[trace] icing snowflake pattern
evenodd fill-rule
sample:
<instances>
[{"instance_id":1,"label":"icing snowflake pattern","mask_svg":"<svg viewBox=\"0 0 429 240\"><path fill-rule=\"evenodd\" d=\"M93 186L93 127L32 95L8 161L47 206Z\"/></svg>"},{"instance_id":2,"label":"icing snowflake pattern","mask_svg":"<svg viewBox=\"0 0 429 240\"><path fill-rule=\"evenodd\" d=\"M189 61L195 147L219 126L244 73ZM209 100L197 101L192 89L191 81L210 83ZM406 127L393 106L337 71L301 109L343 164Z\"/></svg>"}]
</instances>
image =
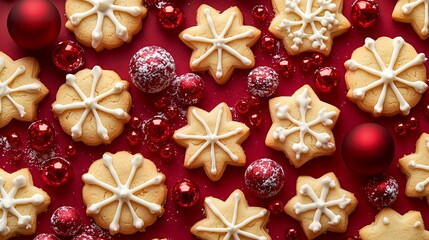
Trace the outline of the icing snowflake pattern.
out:
<instances>
[{"instance_id":1,"label":"icing snowflake pattern","mask_svg":"<svg viewBox=\"0 0 429 240\"><path fill-rule=\"evenodd\" d=\"M237 223L238 209L238 205L241 198L239 193L234 193L234 203L233 214L231 222L226 219L221 212L220 212L209 198L206 198L205 203L211 210L214 214L226 227L205 227L199 226L195 229L198 231L202 231L216 233L226 233L224 240L235 239L240 239L239 235L243 236L247 238L258 240L266 240L267 238L263 236L257 236L254 234L240 230L249 224L256 219L261 218L267 213L267 209L263 209L257 214L247 218L240 223Z\"/></svg>"},{"instance_id":2,"label":"icing snowflake pattern","mask_svg":"<svg viewBox=\"0 0 429 240\"><path fill-rule=\"evenodd\" d=\"M425 15L424 20L424 24L422 30L421 28L421 32L423 35L427 35L429 30L429 0L416 0L416 1L408 3L402 6L402 10L404 14L409 14L413 12L416 7L423 3L424 3L424 9L425 7L424 13Z\"/></svg>"},{"instance_id":3,"label":"icing snowflake pattern","mask_svg":"<svg viewBox=\"0 0 429 240\"><path fill-rule=\"evenodd\" d=\"M414 161L410 161L409 163L409 167L413 169L418 169L423 170L429 172L429 165L419 164ZM428 185L429 183L429 177L423 181L417 184L416 183L415 190L418 192L423 192L425 189L426 185ZM429 152L429 138L427 138L425 139L426 143L426 147Z\"/></svg>"},{"instance_id":4,"label":"icing snowflake pattern","mask_svg":"<svg viewBox=\"0 0 429 240\"><path fill-rule=\"evenodd\" d=\"M311 121L307 122L306 118L307 112L311 108L310 104L312 100L308 96L308 88L305 88L303 92L296 98L300 113L300 121L292 117L289 112L289 105L276 104L276 114L277 118L282 119L287 119L296 126L286 129L282 127L277 127L273 133L273 138L278 139L283 142L286 140L286 137L295 132L299 131L300 139L299 143L294 143L292 146L293 151L296 153L296 159L299 160L302 153L306 153L309 151L309 147L304 143L304 139L306 134L310 134L317 140L316 147L322 147L326 149L330 149L336 146L334 143L330 142L331 136L327 133L318 133L311 129L311 127L317 124L322 123L325 127L333 124L332 118L338 114L334 111L328 112L326 108L322 108L318 113L318 117Z\"/></svg>"},{"instance_id":5,"label":"icing snowflake pattern","mask_svg":"<svg viewBox=\"0 0 429 240\"><path fill-rule=\"evenodd\" d=\"M312 188L307 184L302 185L300 189L300 194L308 196L313 202L312 203L304 204L297 202L293 207L295 213L299 215L301 213L315 210L312 223L309 225L309 229L315 233L319 232L322 227L320 221L322 214L326 215L330 220L328 223L332 225L338 225L341 220L341 215L336 215L333 211L329 209L330 207L337 206L342 209L345 209L347 205L351 202L351 198L347 198L345 194L340 198L334 200L326 201L330 189L336 187L335 181L329 177L322 178L322 190L319 198Z\"/></svg>"},{"instance_id":6,"label":"icing snowflake pattern","mask_svg":"<svg viewBox=\"0 0 429 240\"><path fill-rule=\"evenodd\" d=\"M141 8L136 6L123 6L115 5L114 2L116 0L84 0L94 6L85 12L73 14L70 18L71 24L75 26L79 25L82 20L94 14L98 15L96 25L92 33L92 42L91 44L93 48L97 48L101 42L103 35L102 31L104 19L106 17L110 19L115 26L116 30L116 35L125 42L129 39L128 32L125 26L122 25L117 18L114 13L114 11L124 12L129 14L133 16L139 16L142 12Z\"/></svg>"},{"instance_id":7,"label":"icing snowflake pattern","mask_svg":"<svg viewBox=\"0 0 429 240\"><path fill-rule=\"evenodd\" d=\"M224 50L241 61L246 67L252 64L252 61L239 53L239 52L228 45L228 43L241 39L246 38L253 37L255 33L252 29L234 36L226 37L225 36L229 31L236 16L235 12L232 13L227 22L223 30L220 34L217 33L214 22L211 15L210 9L206 8L204 11L210 31L213 37L209 38L201 36L192 36L189 34L184 34L183 37L186 41L193 41L206 43L213 44L203 55L196 59L191 62L192 66L197 66L204 60L214 52L217 51L217 62L216 77L220 79L223 75L222 68L222 54Z\"/></svg>"},{"instance_id":8,"label":"icing snowflake pattern","mask_svg":"<svg viewBox=\"0 0 429 240\"><path fill-rule=\"evenodd\" d=\"M284 9L285 13L293 13L298 15L301 20L295 20L283 19L277 28L285 30L289 33L288 37L293 39L293 44L290 48L295 51L299 51L300 45L302 45L305 38L309 39L312 43L312 47L316 49L318 48L323 51L327 48L325 41L329 40L329 37L325 34L332 29L334 25L338 25L335 12L338 6L330 0L317 0L319 7L312 13L312 8L315 0L307 0L306 8L304 12L299 6L300 0L285 0L286 8ZM304 31L309 27L311 28L312 34L309 34ZM302 26L295 31L291 29L296 26ZM318 29L317 25L323 25Z\"/></svg>"},{"instance_id":9,"label":"icing snowflake pattern","mask_svg":"<svg viewBox=\"0 0 429 240\"><path fill-rule=\"evenodd\" d=\"M61 114L65 111L76 109L85 109L80 119L71 129L73 139L80 137L82 134L82 126L84 122L87 118L90 112L93 114L96 122L97 132L98 136L104 140L108 140L109 138L107 129L104 126L98 113L98 110L114 116L119 119L123 119L128 118L128 114L122 109L118 108L114 109L110 109L101 105L97 102L107 97L112 95L121 93L125 88L125 84L121 82L117 82L112 89L96 96L95 95L96 88L99 80L102 74L102 70L99 66L95 66L91 72L93 79L90 95L86 96L76 83L76 77L70 73L66 77L66 84L74 89L79 96L83 100L67 104L54 104L53 109L57 114Z\"/></svg>"},{"instance_id":10,"label":"icing snowflake pattern","mask_svg":"<svg viewBox=\"0 0 429 240\"><path fill-rule=\"evenodd\" d=\"M158 213L162 211L162 207L158 204L149 202L134 195L137 192L141 191L147 187L160 184L163 178L161 175L156 176L147 181L142 184L130 189L130 186L134 179L137 169L141 167L143 163L143 157L139 154L134 155L131 171L125 184L121 183L117 173L112 164L112 158L109 154L104 154L102 159L104 165L109 171L116 184L116 187L108 184L99 180L93 175L88 173L83 175L83 181L87 184L96 185L104 189L113 193L113 195L100 202L93 204L88 207L87 212L93 214L98 214L103 207L113 202L117 201L118 205L112 222L109 227L112 232L119 232L119 222L124 204L128 207L133 219L133 226L138 229L142 228L144 224L143 220L137 216L137 214L131 203L132 202L136 203L148 209L152 213Z\"/></svg>"},{"instance_id":11,"label":"icing snowflake pattern","mask_svg":"<svg viewBox=\"0 0 429 240\"><path fill-rule=\"evenodd\" d=\"M32 227L30 223L33 218L29 215L23 215L15 208L19 205L31 204L35 206L42 204L45 200L42 194L35 194L29 198L22 198L16 199L15 197L19 190L27 186L27 181L24 176L18 175L12 180L13 186L8 194L4 188L5 180L0 176L0 191L1 195L0 202L0 208L2 211L2 215L0 219L0 233L3 237L10 233L10 229L7 225L8 215L14 215L18 219L17 223L19 227L28 229Z\"/></svg>"},{"instance_id":12,"label":"icing snowflake pattern","mask_svg":"<svg viewBox=\"0 0 429 240\"><path fill-rule=\"evenodd\" d=\"M417 92L421 94L428 88L427 84L422 81L418 81L412 82L402 78L398 77L399 74L414 66L422 64L426 61L425 55L422 53L418 54L415 58L397 69L393 69L398 59L401 50L405 43L404 39L401 37L396 37L393 41L393 50L389 65L387 67L381 58L375 47L375 41L370 38L366 38L365 42L365 46L374 56L381 70L374 69L364 65L352 59L346 61L345 65L349 70L354 71L360 69L372 75L379 77L379 79L364 87L358 88L353 91L353 96L359 100L363 100L367 92L381 85L383 86L377 102L374 108L374 113L382 113L388 87L390 87L397 99L400 105L400 110L404 115L408 115L411 108L407 101L406 101L395 84L395 81L411 87Z\"/></svg>"},{"instance_id":13,"label":"icing snowflake pattern","mask_svg":"<svg viewBox=\"0 0 429 240\"><path fill-rule=\"evenodd\" d=\"M26 71L25 67L23 66L19 66L11 76L3 82L0 82L0 112L1 114L2 110L1 100L5 97L12 103L17 110L20 115L20 117L25 117L27 113L25 111L25 107L15 101L10 94L12 93L19 92L27 92L29 93L40 92L42 87L41 84L37 83L33 83L21 86L14 88L9 87L9 86L15 79ZM0 57L0 72L2 72L5 67L5 59L2 57Z\"/></svg>"}]
</instances>

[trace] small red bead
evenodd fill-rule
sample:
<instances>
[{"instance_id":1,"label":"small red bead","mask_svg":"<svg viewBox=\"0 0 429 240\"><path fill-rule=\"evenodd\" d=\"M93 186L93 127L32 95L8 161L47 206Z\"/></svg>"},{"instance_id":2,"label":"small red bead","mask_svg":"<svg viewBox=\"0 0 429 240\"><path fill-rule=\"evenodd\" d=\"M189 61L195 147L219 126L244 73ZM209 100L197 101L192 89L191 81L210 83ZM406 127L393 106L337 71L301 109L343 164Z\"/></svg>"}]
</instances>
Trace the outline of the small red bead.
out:
<instances>
[{"instance_id":1,"label":"small red bead","mask_svg":"<svg viewBox=\"0 0 429 240\"><path fill-rule=\"evenodd\" d=\"M293 64L289 60L285 59L281 59L278 63L278 69L279 75L286 79L291 79L295 71Z\"/></svg>"},{"instance_id":2,"label":"small red bead","mask_svg":"<svg viewBox=\"0 0 429 240\"><path fill-rule=\"evenodd\" d=\"M351 15L352 21L360 27L364 28L368 28L374 25L380 14L378 6L374 1L370 0L359 0L354 3L352 7L352 11Z\"/></svg>"},{"instance_id":3,"label":"small red bead","mask_svg":"<svg viewBox=\"0 0 429 240\"><path fill-rule=\"evenodd\" d=\"M159 153L162 159L166 161L172 160L175 155L175 149L173 145L174 144L167 144L165 145L159 149Z\"/></svg>"},{"instance_id":4,"label":"small red bead","mask_svg":"<svg viewBox=\"0 0 429 240\"><path fill-rule=\"evenodd\" d=\"M252 12L253 19L258 23L264 23L268 20L269 16L269 12L267 7L263 5L255 5L257 6L253 7Z\"/></svg>"},{"instance_id":5,"label":"small red bead","mask_svg":"<svg viewBox=\"0 0 429 240\"><path fill-rule=\"evenodd\" d=\"M252 95L251 94L248 98L248 101L251 107L256 107L260 106L260 105L262 101L260 97Z\"/></svg>"},{"instance_id":6,"label":"small red bead","mask_svg":"<svg viewBox=\"0 0 429 240\"><path fill-rule=\"evenodd\" d=\"M82 219L78 211L74 207L66 206L62 206L55 210L51 218L51 226L55 233L63 237L70 237L78 233L82 226Z\"/></svg>"},{"instance_id":7,"label":"small red bead","mask_svg":"<svg viewBox=\"0 0 429 240\"><path fill-rule=\"evenodd\" d=\"M274 53L277 48L276 45L276 39L274 37L270 36L263 36L261 41L262 47L262 49L267 53Z\"/></svg>"},{"instance_id":8,"label":"small red bead","mask_svg":"<svg viewBox=\"0 0 429 240\"><path fill-rule=\"evenodd\" d=\"M194 105L200 102L204 95L204 82L202 78L198 75L193 73L186 73L188 74L181 75L177 77L173 84L176 86L177 95L178 101L184 105Z\"/></svg>"},{"instance_id":9,"label":"small red bead","mask_svg":"<svg viewBox=\"0 0 429 240\"><path fill-rule=\"evenodd\" d=\"M198 185L192 181L187 179L184 179L177 182L172 191L172 195L173 199L179 206L184 207L186 208L191 207L197 204L199 200L200 193Z\"/></svg>"},{"instance_id":10,"label":"small red bead","mask_svg":"<svg viewBox=\"0 0 429 240\"><path fill-rule=\"evenodd\" d=\"M12 133L11 133L7 136L7 140L10 146L12 147L16 147L20 145L20 138L19 134L18 134L14 132Z\"/></svg>"},{"instance_id":11,"label":"small red bead","mask_svg":"<svg viewBox=\"0 0 429 240\"><path fill-rule=\"evenodd\" d=\"M411 117L407 120L406 124L407 130L414 131L416 131L419 127L419 122L415 117Z\"/></svg>"},{"instance_id":12,"label":"small red bead","mask_svg":"<svg viewBox=\"0 0 429 240\"><path fill-rule=\"evenodd\" d=\"M178 27L183 21L183 11L178 7L170 3L167 3L162 6L161 7L157 14L158 20L162 27L166 29L174 29Z\"/></svg>"},{"instance_id":13,"label":"small red bead","mask_svg":"<svg viewBox=\"0 0 429 240\"><path fill-rule=\"evenodd\" d=\"M42 166L41 173L41 177L44 182L48 185L57 187L63 185L67 183L71 180L73 173L72 168L68 161L65 160L61 158L53 158L47 162Z\"/></svg>"},{"instance_id":14,"label":"small red bead","mask_svg":"<svg viewBox=\"0 0 429 240\"><path fill-rule=\"evenodd\" d=\"M53 128L50 124L50 123L44 120L40 120L33 122L29 127L28 131L30 146L34 149L38 151L43 151L47 150L51 147L55 140L55 132Z\"/></svg>"},{"instance_id":15,"label":"small red bead","mask_svg":"<svg viewBox=\"0 0 429 240\"><path fill-rule=\"evenodd\" d=\"M285 235L285 240L299 240L300 238L299 239L299 234L297 230L293 228L290 228L286 230Z\"/></svg>"},{"instance_id":16,"label":"small red bead","mask_svg":"<svg viewBox=\"0 0 429 240\"><path fill-rule=\"evenodd\" d=\"M242 115L246 115L249 111L250 107L250 103L245 99L242 99L238 101L235 105L235 109L238 114Z\"/></svg>"},{"instance_id":17,"label":"small red bead","mask_svg":"<svg viewBox=\"0 0 429 240\"><path fill-rule=\"evenodd\" d=\"M396 200L399 193L399 186L397 181L393 177L383 174L379 174L381 175L376 175L369 178L364 188L368 201L374 206L378 208L388 207L394 204Z\"/></svg>"},{"instance_id":18,"label":"small red bead","mask_svg":"<svg viewBox=\"0 0 429 240\"><path fill-rule=\"evenodd\" d=\"M269 204L268 208L271 213L278 215L282 213L283 213L284 209L284 205L282 201L278 200L275 200Z\"/></svg>"},{"instance_id":19,"label":"small red bead","mask_svg":"<svg viewBox=\"0 0 429 240\"><path fill-rule=\"evenodd\" d=\"M146 149L151 153L156 153L160 148L159 143L156 143L151 141L147 141L146 145Z\"/></svg>"},{"instance_id":20,"label":"small red bead","mask_svg":"<svg viewBox=\"0 0 429 240\"><path fill-rule=\"evenodd\" d=\"M160 143L160 142L164 142L170 138L172 134L172 129L170 125L167 121L167 120L161 117L157 116L151 119L146 123L144 128L145 132L145 133L150 141Z\"/></svg>"},{"instance_id":21,"label":"small red bead","mask_svg":"<svg viewBox=\"0 0 429 240\"><path fill-rule=\"evenodd\" d=\"M66 155L70 157L71 157L75 156L77 152L75 144L72 142L69 144L68 145L66 151Z\"/></svg>"},{"instance_id":22,"label":"small red bead","mask_svg":"<svg viewBox=\"0 0 429 240\"><path fill-rule=\"evenodd\" d=\"M395 126L394 127L394 131L397 136L404 136L407 132L407 128L405 124L403 123L399 123Z\"/></svg>"},{"instance_id":23,"label":"small red bead","mask_svg":"<svg viewBox=\"0 0 429 240\"><path fill-rule=\"evenodd\" d=\"M251 114L248 118L250 123L253 127L259 127L261 124L263 119L261 114L259 113L255 113Z\"/></svg>"},{"instance_id":24,"label":"small red bead","mask_svg":"<svg viewBox=\"0 0 429 240\"><path fill-rule=\"evenodd\" d=\"M84 65L84 51L79 44L75 42L70 40L65 41L61 42L54 48L52 55L52 59L56 67L65 72L70 73L76 72L78 70Z\"/></svg>"},{"instance_id":25,"label":"small red bead","mask_svg":"<svg viewBox=\"0 0 429 240\"><path fill-rule=\"evenodd\" d=\"M316 69L323 66L324 62L325 62L325 58L323 54L316 52L317 53L313 53L311 57L313 61L315 69Z\"/></svg>"},{"instance_id":26,"label":"small red bead","mask_svg":"<svg viewBox=\"0 0 429 240\"><path fill-rule=\"evenodd\" d=\"M13 148L12 150L11 148L11 158L14 163L18 163L22 161L24 157L23 151L22 150L17 148Z\"/></svg>"},{"instance_id":27,"label":"small red bead","mask_svg":"<svg viewBox=\"0 0 429 240\"><path fill-rule=\"evenodd\" d=\"M312 58L310 57L303 57L300 62L300 67L302 71L306 74L314 73L315 69L316 71L316 66Z\"/></svg>"},{"instance_id":28,"label":"small red bead","mask_svg":"<svg viewBox=\"0 0 429 240\"><path fill-rule=\"evenodd\" d=\"M141 144L142 139L140 131L136 130L132 130L128 133L127 137L127 141L130 146L137 146L140 142Z\"/></svg>"},{"instance_id":29,"label":"small red bead","mask_svg":"<svg viewBox=\"0 0 429 240\"><path fill-rule=\"evenodd\" d=\"M143 122L141 118L137 116L132 116L129 122L129 123L131 127L131 128L136 129L140 129L142 125Z\"/></svg>"},{"instance_id":30,"label":"small red bead","mask_svg":"<svg viewBox=\"0 0 429 240\"><path fill-rule=\"evenodd\" d=\"M339 81L340 81L340 76L337 69L334 67L323 67L316 70L315 83L317 89L322 92L327 93L329 92L337 86Z\"/></svg>"},{"instance_id":31,"label":"small red bead","mask_svg":"<svg viewBox=\"0 0 429 240\"><path fill-rule=\"evenodd\" d=\"M53 234L42 233L42 234L37 235L33 240L60 240Z\"/></svg>"}]
</instances>

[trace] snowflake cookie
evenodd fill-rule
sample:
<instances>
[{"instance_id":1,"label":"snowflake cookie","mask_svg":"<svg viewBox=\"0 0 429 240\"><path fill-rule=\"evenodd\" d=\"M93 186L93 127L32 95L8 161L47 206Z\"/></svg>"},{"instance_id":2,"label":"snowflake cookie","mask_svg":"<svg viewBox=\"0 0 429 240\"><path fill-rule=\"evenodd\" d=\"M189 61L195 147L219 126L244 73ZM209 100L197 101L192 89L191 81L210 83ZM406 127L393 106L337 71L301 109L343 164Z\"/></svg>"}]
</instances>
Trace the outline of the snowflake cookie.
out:
<instances>
[{"instance_id":1,"label":"snowflake cookie","mask_svg":"<svg viewBox=\"0 0 429 240\"><path fill-rule=\"evenodd\" d=\"M398 0L395 6L394 10L392 14L392 18L396 21L407 23L411 24L414 30L419 36L423 41L429 37L429 0Z\"/></svg>"},{"instance_id":2,"label":"snowflake cookie","mask_svg":"<svg viewBox=\"0 0 429 240\"><path fill-rule=\"evenodd\" d=\"M99 66L95 66L92 70L86 69L80 71L74 75L70 74L66 75L66 83L60 87L57 93L56 100L52 105L53 111L60 122L62 128L67 134L71 135L74 141L81 141L86 144L92 146L103 144L110 144L116 137L122 133L125 123L129 121L129 116L128 112L131 106L131 96L128 91L128 82L121 79L114 71L102 70Z\"/></svg>"},{"instance_id":3,"label":"snowflake cookie","mask_svg":"<svg viewBox=\"0 0 429 240\"><path fill-rule=\"evenodd\" d=\"M50 198L47 193L33 185L32 175L28 169L22 169L16 172L10 174L1 169L0 170L0 208L1 212L0 225L0 239L8 239L13 237L16 235L31 235L35 233L37 225L37 215L45 211L50 203Z\"/></svg>"},{"instance_id":4,"label":"snowflake cookie","mask_svg":"<svg viewBox=\"0 0 429 240\"><path fill-rule=\"evenodd\" d=\"M190 60L190 67L192 71L204 71L208 70L210 74L218 84L225 84L233 73L234 68L247 69L252 68L255 63L254 55L250 48L255 44L261 35L261 31L254 27L243 25L243 17L241 11L236 7L232 7L221 13L217 10L207 5L203 4L197 9L197 26L186 29L180 33L179 37L185 44L193 50Z\"/></svg>"},{"instance_id":5,"label":"snowflake cookie","mask_svg":"<svg viewBox=\"0 0 429 240\"><path fill-rule=\"evenodd\" d=\"M342 189L335 174L330 172L317 179L307 176L300 176L297 181L296 187L297 195L290 200L286 205L284 209L287 214L300 222L304 232L309 239L313 239L322 234L328 231L339 232L345 232L348 224L348 217L354 210L357 206L358 202L353 193L347 191Z\"/></svg>"},{"instance_id":6,"label":"snowflake cookie","mask_svg":"<svg viewBox=\"0 0 429 240\"><path fill-rule=\"evenodd\" d=\"M417 211L410 211L403 215L390 208L384 208L376 215L375 220L372 224L366 226L359 230L359 235L362 240L392 240L396 239L407 240L429 240L429 231L425 230L423 219L421 213Z\"/></svg>"},{"instance_id":7,"label":"snowflake cookie","mask_svg":"<svg viewBox=\"0 0 429 240\"><path fill-rule=\"evenodd\" d=\"M0 51L0 128L6 126L12 119L16 119L22 121L30 122L36 119L38 103L42 101L49 91L38 78L39 70L39 64L36 59L29 57L24 58L14 61L7 55Z\"/></svg>"},{"instance_id":8,"label":"snowflake cookie","mask_svg":"<svg viewBox=\"0 0 429 240\"><path fill-rule=\"evenodd\" d=\"M417 141L415 153L402 157L399 161L399 166L402 172L406 175L407 179L406 189L405 194L409 197L415 197L419 198L426 197L429 205L429 134L423 133Z\"/></svg>"},{"instance_id":9,"label":"snowflake cookie","mask_svg":"<svg viewBox=\"0 0 429 240\"><path fill-rule=\"evenodd\" d=\"M65 6L66 15L68 19L65 25L70 31L74 32L76 37L79 42L86 46L91 47L98 51L105 49L112 49L120 46L125 42L130 42L133 36L141 30L142 26L142 19L147 15L147 10L143 5L144 0L67 0Z\"/></svg>"},{"instance_id":10,"label":"snowflake cookie","mask_svg":"<svg viewBox=\"0 0 429 240\"><path fill-rule=\"evenodd\" d=\"M221 103L209 112L205 111L196 107L189 107L187 115L188 125L176 130L173 136L174 140L179 144L187 148L185 156L184 167L191 169L203 166L207 175L212 181L216 181L220 179L224 172L227 164L235 166L244 166L246 162L246 156L240 144L246 140L250 133L249 128L243 123L232 121L232 116L229 108L225 103Z\"/></svg>"},{"instance_id":11,"label":"snowflake cookie","mask_svg":"<svg viewBox=\"0 0 429 240\"><path fill-rule=\"evenodd\" d=\"M212 197L205 197L205 210L206 218L194 224L191 229L191 233L201 239L212 240L225 239L223 240L242 239L271 240L265 225L269 222L269 211L263 208L257 207L249 207L246 199L242 191L236 189L225 201Z\"/></svg>"},{"instance_id":12,"label":"snowflake cookie","mask_svg":"<svg viewBox=\"0 0 429 240\"><path fill-rule=\"evenodd\" d=\"M121 233L124 234L133 234L137 232L144 232L146 227L151 226L164 211L163 206L166 200L167 193L167 189L164 183L165 177L163 174L158 172L157 168L153 162L145 158L140 154L133 155L127 152L123 151L115 154L107 153L103 154L102 158L92 163L87 173L82 176L84 184L82 192L87 215L93 217L96 223L101 227L109 230L111 234Z\"/></svg>"},{"instance_id":13,"label":"snowflake cookie","mask_svg":"<svg viewBox=\"0 0 429 240\"><path fill-rule=\"evenodd\" d=\"M350 22L346 19L342 13L343 4L343 0L272 0L273 6L276 15L270 25L269 30L272 34L281 39L289 55L296 55L303 52L319 52L327 56L331 51L333 42L333 38L346 32L351 26Z\"/></svg>"},{"instance_id":14,"label":"snowflake cookie","mask_svg":"<svg viewBox=\"0 0 429 240\"><path fill-rule=\"evenodd\" d=\"M347 98L358 105L364 111L371 113L374 117L383 116L392 116L399 114L408 115L411 108L416 105L427 88L426 79L426 68L424 64L426 60L424 53L418 54L412 46L404 41L403 37L397 37L393 39L386 37L380 37L375 41L370 38L366 38L365 45L355 50L352 55L351 59L345 62L346 72L345 79L348 89Z\"/></svg>"},{"instance_id":15,"label":"snowflake cookie","mask_svg":"<svg viewBox=\"0 0 429 240\"><path fill-rule=\"evenodd\" d=\"M321 101L309 85L305 85L299 89L290 97L277 97L270 100L269 103L270 113L273 123L267 135L265 142L267 146L276 150L283 151L292 165L298 168L310 160L316 157L326 155L332 155L336 149L334 137L331 130L335 125L341 111L334 106Z\"/></svg>"}]
</instances>

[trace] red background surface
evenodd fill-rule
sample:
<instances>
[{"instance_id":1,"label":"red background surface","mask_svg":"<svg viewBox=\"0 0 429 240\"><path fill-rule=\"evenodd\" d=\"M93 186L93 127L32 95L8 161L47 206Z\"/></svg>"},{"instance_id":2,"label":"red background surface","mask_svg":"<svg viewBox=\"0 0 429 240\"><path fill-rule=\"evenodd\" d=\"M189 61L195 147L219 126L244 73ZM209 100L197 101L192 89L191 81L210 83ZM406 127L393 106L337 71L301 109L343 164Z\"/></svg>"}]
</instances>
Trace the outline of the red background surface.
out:
<instances>
[{"instance_id":1,"label":"red background surface","mask_svg":"<svg viewBox=\"0 0 429 240\"><path fill-rule=\"evenodd\" d=\"M362 190L365 181L364 177L355 175L346 168L341 158L341 144L347 132L356 125L367 122L374 122L384 125L393 135L393 128L399 121L406 121L407 117L374 118L359 109L345 98L346 90L343 78L345 70L343 64L350 56L353 50L363 44L366 37L376 38L382 36L396 37L401 36L419 51L429 56L428 41L421 41L409 25L392 21L390 16L396 1L377 1L380 5L380 18L373 28L366 30L353 27L345 34L336 38L331 54L324 65L337 67L341 73L342 79L337 89L329 94L317 93L321 99L340 108L342 112L334 129L337 151L332 157L323 157L311 161L298 169L292 168L282 153L267 148L263 142L271 124L267 102L261 108L264 117L261 128L252 129L250 137L243 143L248 159L247 165L257 159L265 157L273 159L282 165L286 173L286 183L283 189L277 196L267 200L262 200L252 196L244 187L244 176L245 167L228 167L220 181L212 182L207 178L202 169L190 170L183 168L183 159L184 149L177 147L177 153L173 161L164 164L157 154L150 154L143 145L132 148L126 144L125 133L118 138L109 146L89 147L77 143L78 156L70 160L74 170L74 177L69 184L56 188L45 185L38 174L37 161L43 162L54 156L66 157L65 149L71 138L62 132L58 123L53 117L50 106L60 85L65 82L65 74L54 67L51 61L51 47L38 51L29 51L19 48L12 40L7 32L6 21L8 12L16 1L1 0L0 5L0 49L14 59L29 56L37 57L41 66L40 79L48 86L50 93L40 105L38 119L46 119L52 123L57 133L55 149L46 154L33 155L28 147L26 130L30 124L14 121L0 130L0 135L5 137L9 133L15 131L19 133L27 155L21 164L12 164L10 151L5 150L0 158L0 167L12 172L27 166L32 170L35 185L44 189L53 198L47 212L39 215L37 233L50 232L50 217L54 210L63 205L75 206L82 214L85 224L90 224L90 219L86 217L81 195L82 184L80 176L87 171L90 164L101 157L104 152L126 150L134 153L139 152L156 163L159 168L167 177L166 184L170 190L179 179L188 178L196 182L201 189L201 198L196 206L186 209L177 206L172 200L170 191L167 200L164 215L144 233L129 236L115 235L114 239L150 239L156 237L166 237L177 240L194 239L188 230L197 221L203 218L203 198L211 195L225 200L233 190L238 188L243 190L250 205L265 207L273 200L280 200L285 203L295 195L295 183L298 176L307 175L318 177L332 170L339 179L343 188L353 192L360 202L354 213L350 214L348 230L345 234L328 233L318 239L344 239L348 236L356 235L359 229L372 222L378 211L368 203ZM91 68L95 65L99 65L104 69L114 70L124 79L129 80L128 69L129 58L140 48L150 45L158 45L168 50L176 60L177 74L189 73L188 61L191 51L176 37L182 29L195 25L196 10L201 3L205 2L222 11L231 6L237 5L244 14L245 24L258 26L252 21L251 10L256 4L265 4L272 14L271 2L263 0L241 1L206 1L196 0L194 1L181 1L179 5L185 13L184 24L174 31L164 30L157 21L155 8L149 9L149 14L143 21L143 28L134 38L132 42L117 49L98 53L92 49L85 47L86 67ZM416 140L422 132L429 132L428 116L423 114L423 108L429 100L427 92L418 105L411 112L410 116L414 116L420 121L420 129L403 137L394 136L396 147L394 162L387 172L399 181L400 194L393 208L402 214L410 210L417 210L422 212L425 222L429 225L429 207L425 200L408 198L404 194L406 178L400 172L397 166L397 160L404 155L414 152ZM223 86L217 86L208 74L202 74L206 84L204 100L198 105L208 111L222 101L231 106L246 94L247 85L246 76L250 70L236 70L228 83ZM133 98L132 114L147 119L157 114L152 101L154 96L141 93L132 84L130 91ZM268 226L269 232L273 239L284 239L284 231L290 227L300 229L299 223L283 213L277 216L272 214ZM292 80L282 79L276 96L290 95L303 84L309 84L314 87L313 78L305 75L298 68ZM274 66L275 58L261 50L261 45L259 41L253 48L256 58L256 66ZM74 36L63 27L59 36L56 42L68 39L75 40ZM344 0L344 15L349 19L353 0ZM61 13L63 26L66 20L64 13L64 1L53 1ZM260 27L263 33L267 33L268 24ZM299 57L289 58L297 65ZM277 54L286 55L281 46ZM30 237L18 237L18 239L33 239Z\"/></svg>"}]
</instances>

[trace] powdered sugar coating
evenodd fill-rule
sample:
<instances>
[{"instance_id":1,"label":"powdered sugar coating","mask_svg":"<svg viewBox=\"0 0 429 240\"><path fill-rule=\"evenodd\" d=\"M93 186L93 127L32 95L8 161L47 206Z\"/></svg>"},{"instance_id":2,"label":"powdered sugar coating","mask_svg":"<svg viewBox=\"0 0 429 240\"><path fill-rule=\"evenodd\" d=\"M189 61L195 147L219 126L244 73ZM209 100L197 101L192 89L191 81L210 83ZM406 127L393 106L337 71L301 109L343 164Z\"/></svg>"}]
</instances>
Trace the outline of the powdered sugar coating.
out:
<instances>
[{"instance_id":1,"label":"powdered sugar coating","mask_svg":"<svg viewBox=\"0 0 429 240\"><path fill-rule=\"evenodd\" d=\"M248 89L251 94L255 96L264 97L269 97L274 94L278 87L279 83L279 78L277 72L273 69L269 67L265 66L261 66L256 68L255 68L249 73L248 78Z\"/></svg>"},{"instance_id":2,"label":"powdered sugar coating","mask_svg":"<svg viewBox=\"0 0 429 240\"><path fill-rule=\"evenodd\" d=\"M282 188L284 184L285 180L285 175L282 167L278 163L273 160L265 158L262 158L251 163L246 170L245 175L245 183L247 188L253 193L257 196L263 198L268 198L273 196L277 194Z\"/></svg>"},{"instance_id":3,"label":"powdered sugar coating","mask_svg":"<svg viewBox=\"0 0 429 240\"><path fill-rule=\"evenodd\" d=\"M381 175L377 175L369 178L367 183L364 188L364 190L367 196L368 201L372 204L377 208L388 207L394 204L396 200L399 193L399 187L398 183L395 178L391 176Z\"/></svg>"}]
</instances>

